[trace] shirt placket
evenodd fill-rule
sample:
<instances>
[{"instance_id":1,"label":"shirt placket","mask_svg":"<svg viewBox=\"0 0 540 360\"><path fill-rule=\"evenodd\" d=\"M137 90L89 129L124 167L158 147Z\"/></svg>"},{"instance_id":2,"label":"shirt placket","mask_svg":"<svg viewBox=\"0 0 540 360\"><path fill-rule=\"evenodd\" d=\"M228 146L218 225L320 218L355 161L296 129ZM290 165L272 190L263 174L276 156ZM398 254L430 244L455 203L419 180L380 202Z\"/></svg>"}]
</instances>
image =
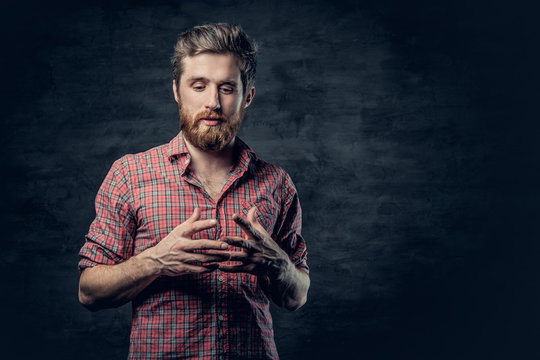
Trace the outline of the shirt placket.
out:
<instances>
[{"instance_id":1,"label":"shirt placket","mask_svg":"<svg viewBox=\"0 0 540 360\"><path fill-rule=\"evenodd\" d=\"M234 277L233 274L219 271L216 271L217 285L217 299L216 303L218 308L217 318L218 336L220 347L220 351L218 355L218 359L222 360L231 352L230 345L233 340L229 331L227 331L230 327L229 325L230 317L228 313L226 304L227 300L228 282ZM216 213L222 221L218 219L218 223L222 223L223 225L217 235L217 239L228 235L227 221L228 217L226 212L231 212L232 209L225 209L224 204L234 204L234 201L228 201L233 197L233 192L238 182L242 177L246 170L247 166L236 166L231 172L229 179L224 185L221 196L216 206ZM234 208L232 212L239 212L239 209Z\"/></svg>"},{"instance_id":2,"label":"shirt placket","mask_svg":"<svg viewBox=\"0 0 540 360\"><path fill-rule=\"evenodd\" d=\"M218 359L225 359L225 355L229 350L229 346L226 329L227 329L227 314L225 304L225 298L224 294L226 283L226 274L219 270L210 273L210 285L215 295L215 305L210 309L210 313L213 318L213 324L215 324L215 331L214 336L218 345L216 353ZM213 229L209 229L206 231L210 234L214 233L214 236L210 236L209 239L218 240L221 236L221 231L225 226L226 219L221 199L216 202L210 197L198 179L188 170L183 172L182 176L185 181L198 188L200 198L198 202L202 202L211 204L211 217L217 220L217 226ZM187 155L183 165L187 168L191 160L189 155Z\"/></svg>"},{"instance_id":3,"label":"shirt placket","mask_svg":"<svg viewBox=\"0 0 540 360\"><path fill-rule=\"evenodd\" d=\"M234 278L231 274L218 270L215 272L216 286L216 305L217 331L219 347L218 359L223 360L231 351L230 345L233 340L229 331L228 332L230 317L227 308L227 291L229 291L229 281ZM224 185L222 193L220 198L216 204L216 219L221 226L217 234L216 240L231 234L226 233L229 231L227 221L232 214L230 208L227 209L223 204L229 204L229 206L235 202L230 200L233 195L233 191L238 181L242 176L245 171L242 167L238 166L232 171L228 180ZM234 208L232 212L238 212L238 209Z\"/></svg>"},{"instance_id":4,"label":"shirt placket","mask_svg":"<svg viewBox=\"0 0 540 360\"><path fill-rule=\"evenodd\" d=\"M218 269L214 273L213 279L215 284L216 303L216 320L218 351L218 359L222 360L229 351L229 342L227 330L228 315L226 309L225 302L226 300L225 295L227 283L227 273L223 272ZM226 224L227 218L225 212L223 198L220 198L215 206L215 217L218 223L219 229L217 228L216 239L220 238L224 235L221 230L226 229Z\"/></svg>"},{"instance_id":5,"label":"shirt placket","mask_svg":"<svg viewBox=\"0 0 540 360\"><path fill-rule=\"evenodd\" d=\"M230 353L230 343L232 340L228 331L229 325L229 316L227 310L226 302L227 282L230 278L228 273L217 270L210 273L211 285L215 295L215 302L213 314L213 322L215 325L215 335L217 338L217 359L222 360L226 359L226 354ZM208 201L212 206L212 218L216 219L218 224L215 229L215 241L228 234L222 232L227 230L227 211L223 205L226 201L227 196L231 196L231 192L235 187L237 182L243 175L248 167L244 164L236 167L231 171L229 179L224 185L220 198L215 202L208 194L200 182L189 170L183 172L182 176L184 180L195 186L199 189L204 200L200 201ZM183 163L185 170L189 165L191 159L188 153Z\"/></svg>"}]
</instances>

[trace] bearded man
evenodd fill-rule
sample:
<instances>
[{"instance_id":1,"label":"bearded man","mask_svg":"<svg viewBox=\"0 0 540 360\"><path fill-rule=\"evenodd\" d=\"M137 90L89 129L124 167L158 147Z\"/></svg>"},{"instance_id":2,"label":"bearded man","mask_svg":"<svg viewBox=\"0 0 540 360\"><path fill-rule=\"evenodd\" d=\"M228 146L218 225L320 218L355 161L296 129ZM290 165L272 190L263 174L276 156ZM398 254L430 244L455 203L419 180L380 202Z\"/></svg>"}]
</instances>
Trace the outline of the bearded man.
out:
<instances>
[{"instance_id":1,"label":"bearded man","mask_svg":"<svg viewBox=\"0 0 540 360\"><path fill-rule=\"evenodd\" d=\"M290 176L283 170L262 160L236 135L247 107L252 103L255 93L256 47L239 26L219 23L193 27L179 37L173 58L173 93L179 108L181 132L168 143L138 154L129 154L115 161L96 196L96 215L81 251L79 301L91 310L113 307L132 301L133 312L129 359L163 359L176 358L211 359L278 359L268 301L291 310L297 309L305 303L310 282L306 260L306 246L301 234L301 210L297 193Z\"/></svg>"}]
</instances>

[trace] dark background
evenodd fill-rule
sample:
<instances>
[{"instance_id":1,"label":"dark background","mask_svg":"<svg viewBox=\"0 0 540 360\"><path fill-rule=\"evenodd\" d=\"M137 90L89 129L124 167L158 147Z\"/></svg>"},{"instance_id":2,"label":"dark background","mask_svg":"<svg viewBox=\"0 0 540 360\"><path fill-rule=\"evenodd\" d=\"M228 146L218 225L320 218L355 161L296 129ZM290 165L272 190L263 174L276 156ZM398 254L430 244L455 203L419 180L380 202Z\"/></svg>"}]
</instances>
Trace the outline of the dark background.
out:
<instances>
[{"instance_id":1,"label":"dark background","mask_svg":"<svg viewBox=\"0 0 540 360\"><path fill-rule=\"evenodd\" d=\"M256 95L240 134L265 160L281 165L292 175L301 197L312 281L308 304L293 314L274 307L276 340L282 359L362 358L367 359L539 359L540 316L539 221L538 122L532 100L538 100L538 83L531 79L538 53L537 8L517 1L428 1L290 2L224 1L37 2L27 1L2 3L2 157L2 249L0 253L2 335L1 358L120 359L127 356L131 306L91 313L78 304L77 255L94 214L93 199L112 162L124 154L138 152L169 141L178 131L177 109L172 97L170 57L177 35L186 28L205 22L224 21L238 23L261 45Z\"/></svg>"}]
</instances>

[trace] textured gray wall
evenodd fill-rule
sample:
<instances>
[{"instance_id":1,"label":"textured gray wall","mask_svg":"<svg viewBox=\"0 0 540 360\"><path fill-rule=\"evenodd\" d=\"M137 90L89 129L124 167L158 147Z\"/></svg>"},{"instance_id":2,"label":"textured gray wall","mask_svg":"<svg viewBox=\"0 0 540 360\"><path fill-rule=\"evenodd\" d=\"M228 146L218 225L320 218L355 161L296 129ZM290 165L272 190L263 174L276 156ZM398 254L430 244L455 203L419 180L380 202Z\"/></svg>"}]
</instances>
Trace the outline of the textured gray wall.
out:
<instances>
[{"instance_id":1,"label":"textured gray wall","mask_svg":"<svg viewBox=\"0 0 540 360\"><path fill-rule=\"evenodd\" d=\"M94 213L92 200L112 162L124 154L141 151L168 141L178 132L178 116L171 92L170 56L178 33L198 23L221 21L238 23L261 44L257 92L240 134L264 159L282 166L292 175L301 196L312 281L308 304L293 314L274 307L276 339L282 359L364 358L369 359L481 359L540 358L540 349L532 344L540 335L538 233L533 221L538 219L538 128L528 102L536 89L526 81L534 62L527 57L536 51L530 8L493 2L438 1L293 2L223 1L211 2L151 1L53 3L46 5L34 2L7 5L2 13L6 88L2 109L2 248L0 259L2 282L2 358L101 359L125 358L128 345L130 306L90 314L77 302L77 254Z\"/></svg>"}]
</instances>

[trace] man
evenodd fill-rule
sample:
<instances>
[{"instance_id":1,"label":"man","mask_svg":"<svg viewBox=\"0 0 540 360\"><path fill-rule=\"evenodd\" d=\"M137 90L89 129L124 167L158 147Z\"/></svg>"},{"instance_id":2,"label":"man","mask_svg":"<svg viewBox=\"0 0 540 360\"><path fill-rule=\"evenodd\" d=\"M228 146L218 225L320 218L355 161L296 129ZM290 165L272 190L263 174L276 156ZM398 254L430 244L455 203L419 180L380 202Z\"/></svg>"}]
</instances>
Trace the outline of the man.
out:
<instances>
[{"instance_id":1,"label":"man","mask_svg":"<svg viewBox=\"0 0 540 360\"><path fill-rule=\"evenodd\" d=\"M129 358L144 359L180 358L207 359L277 359L268 299L292 311L305 304L309 283L305 243L301 235L301 210L297 194L289 175L281 169L258 159L253 151L236 136L246 108L253 102L255 91L256 47L238 25L210 24L191 29L181 35L175 48L173 91L180 112L181 132L169 143L138 154L124 156L113 164L96 197L96 215L81 251L79 298L82 304L92 310L117 306L132 300L133 314Z\"/></svg>"}]
</instances>

